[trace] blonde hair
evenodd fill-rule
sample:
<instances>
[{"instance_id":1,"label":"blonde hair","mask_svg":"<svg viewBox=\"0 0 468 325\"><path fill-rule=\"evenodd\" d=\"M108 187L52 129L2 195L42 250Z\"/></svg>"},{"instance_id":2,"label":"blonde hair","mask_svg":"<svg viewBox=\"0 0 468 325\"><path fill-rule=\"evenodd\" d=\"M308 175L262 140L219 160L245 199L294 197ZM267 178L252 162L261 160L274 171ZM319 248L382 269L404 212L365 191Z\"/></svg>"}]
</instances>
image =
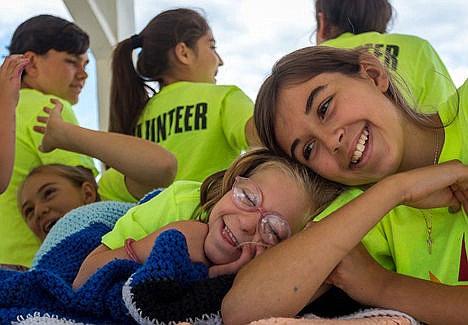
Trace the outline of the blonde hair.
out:
<instances>
[{"instance_id":1,"label":"blonde hair","mask_svg":"<svg viewBox=\"0 0 468 325\"><path fill-rule=\"evenodd\" d=\"M311 170L304 166L287 158L276 155L266 148L257 148L249 151L237 158L228 169L219 172L211 175L202 184L200 192L200 208L195 212L194 217L204 222L208 222L210 213L214 206L233 186L236 176L249 177L265 169L276 168L294 179L299 186L306 192L311 204L317 208L311 213L311 217L315 216L328 205L344 190L345 186L326 180Z\"/></svg>"}]
</instances>

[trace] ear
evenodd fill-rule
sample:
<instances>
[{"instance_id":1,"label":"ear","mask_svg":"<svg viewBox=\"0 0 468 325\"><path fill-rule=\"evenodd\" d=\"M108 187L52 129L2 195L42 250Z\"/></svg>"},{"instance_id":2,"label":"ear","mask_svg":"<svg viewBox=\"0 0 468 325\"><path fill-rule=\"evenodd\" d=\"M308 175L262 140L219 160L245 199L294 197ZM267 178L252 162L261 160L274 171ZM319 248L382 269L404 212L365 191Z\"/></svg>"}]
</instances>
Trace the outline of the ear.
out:
<instances>
[{"instance_id":1,"label":"ear","mask_svg":"<svg viewBox=\"0 0 468 325\"><path fill-rule=\"evenodd\" d=\"M28 75L34 78L37 77L37 76L39 72L38 66L37 66L39 55L34 52L30 51L28 51L23 55L29 59L29 63L24 69L24 70L26 73Z\"/></svg>"},{"instance_id":2,"label":"ear","mask_svg":"<svg viewBox=\"0 0 468 325\"><path fill-rule=\"evenodd\" d=\"M175 56L177 60L183 64L189 64L191 61L192 50L183 42L179 42L176 46L174 50Z\"/></svg>"},{"instance_id":3,"label":"ear","mask_svg":"<svg viewBox=\"0 0 468 325\"><path fill-rule=\"evenodd\" d=\"M330 25L327 18L323 12L318 12L317 15L317 23L316 40L316 44L319 45L324 42L330 39Z\"/></svg>"},{"instance_id":4,"label":"ear","mask_svg":"<svg viewBox=\"0 0 468 325\"><path fill-rule=\"evenodd\" d=\"M90 182L86 181L82 184L81 189L82 191L84 204L88 204L91 203L96 202L97 198L97 193L96 189Z\"/></svg>"},{"instance_id":5,"label":"ear","mask_svg":"<svg viewBox=\"0 0 468 325\"><path fill-rule=\"evenodd\" d=\"M377 57L370 53L366 53L361 56L360 73L364 78L368 78L372 80L376 87L384 93L388 90L389 85L390 81L389 80L388 71L380 61Z\"/></svg>"}]
</instances>

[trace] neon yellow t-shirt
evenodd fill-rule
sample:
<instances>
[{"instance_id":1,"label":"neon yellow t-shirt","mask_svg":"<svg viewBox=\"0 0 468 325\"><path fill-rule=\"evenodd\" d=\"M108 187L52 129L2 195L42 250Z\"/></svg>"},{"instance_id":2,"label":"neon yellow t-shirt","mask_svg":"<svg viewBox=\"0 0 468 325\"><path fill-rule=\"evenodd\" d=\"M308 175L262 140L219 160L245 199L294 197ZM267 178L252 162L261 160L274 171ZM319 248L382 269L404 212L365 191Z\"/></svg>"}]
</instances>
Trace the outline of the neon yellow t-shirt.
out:
<instances>
[{"instance_id":1,"label":"neon yellow t-shirt","mask_svg":"<svg viewBox=\"0 0 468 325\"><path fill-rule=\"evenodd\" d=\"M192 180L202 182L205 178L213 173L227 168L248 146L245 134L246 123L253 114L253 101L236 86L224 86L206 83L176 82L165 87L156 95L150 99L139 119L136 132L137 136L157 143L174 153L178 162L178 171L175 180Z\"/></svg>"},{"instance_id":2,"label":"neon yellow t-shirt","mask_svg":"<svg viewBox=\"0 0 468 325\"><path fill-rule=\"evenodd\" d=\"M128 212L117 221L112 231L103 236L102 243L112 249L115 249L123 246L126 239L131 238L138 240L143 238L169 223L182 220L190 220L195 210L200 205L200 189L201 183L193 181L176 181L152 199L144 203L131 208Z\"/></svg>"},{"instance_id":3,"label":"neon yellow t-shirt","mask_svg":"<svg viewBox=\"0 0 468 325\"><path fill-rule=\"evenodd\" d=\"M125 181L125 175L124 175L113 168L109 168L103 172L98 182L98 192L102 201L117 201L124 202L137 203L138 199L133 196L128 190Z\"/></svg>"},{"instance_id":4,"label":"neon yellow t-shirt","mask_svg":"<svg viewBox=\"0 0 468 325\"><path fill-rule=\"evenodd\" d=\"M97 170L92 159L87 156L57 149L49 153L42 153L38 149L42 139L42 134L35 132L32 126L38 124L36 119L37 115L47 115L42 111L44 106L53 107L49 99L57 97L44 94L32 89L21 89L16 114L16 137L15 160L11 181L6 191L0 195L0 239L0 263L25 265L29 267L36 252L40 245L40 241L28 227L17 206L17 188L32 168L40 165L52 163L62 163L70 165L82 166L92 169L97 176ZM64 120L74 124L78 124L70 103L60 99L64 105L62 115Z\"/></svg>"},{"instance_id":5,"label":"neon yellow t-shirt","mask_svg":"<svg viewBox=\"0 0 468 325\"><path fill-rule=\"evenodd\" d=\"M365 45L370 45L374 48L374 52L386 65L393 74L397 73L397 79L403 79L411 91L412 96L416 101L423 112L434 112L439 104L445 102L448 98L454 92L456 88L444 64L435 50L428 41L416 36L400 34L383 34L376 32L369 32L358 34L353 34L348 32L322 43L321 45L342 48L353 48ZM402 88L403 93L408 100L410 98ZM408 101L412 105L412 99Z\"/></svg>"},{"instance_id":6,"label":"neon yellow t-shirt","mask_svg":"<svg viewBox=\"0 0 468 325\"><path fill-rule=\"evenodd\" d=\"M361 240L369 252L382 266L402 274L451 285L468 285L468 257L466 248L468 240L468 218L464 210L451 214L444 208L428 210L422 210L404 206L398 206L391 211ZM439 114L444 124L452 121L445 129L445 142L439 160L441 162L457 159L468 165L468 135L464 130L468 124L468 82L459 88L460 102L456 94L451 97L446 104L440 105ZM342 194L314 220L320 220L362 192L356 188ZM428 226L432 226L432 245L428 243ZM453 118L458 109L458 114Z\"/></svg>"}]
</instances>

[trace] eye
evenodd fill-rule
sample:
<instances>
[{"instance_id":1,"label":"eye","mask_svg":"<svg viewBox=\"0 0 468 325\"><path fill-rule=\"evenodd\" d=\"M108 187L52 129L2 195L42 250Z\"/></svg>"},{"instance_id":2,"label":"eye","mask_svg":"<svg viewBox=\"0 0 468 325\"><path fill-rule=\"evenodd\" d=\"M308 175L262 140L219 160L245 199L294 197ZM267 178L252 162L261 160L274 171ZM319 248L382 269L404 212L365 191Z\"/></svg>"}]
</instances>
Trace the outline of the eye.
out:
<instances>
[{"instance_id":1,"label":"eye","mask_svg":"<svg viewBox=\"0 0 468 325\"><path fill-rule=\"evenodd\" d=\"M306 159L304 160L309 160L313 150L314 150L315 145L315 141L311 141L304 146L303 151L303 157Z\"/></svg>"},{"instance_id":2,"label":"eye","mask_svg":"<svg viewBox=\"0 0 468 325\"><path fill-rule=\"evenodd\" d=\"M47 200L51 199L53 196L57 191L57 189L52 187L48 187L50 188L45 189L44 194L44 198Z\"/></svg>"},{"instance_id":3,"label":"eye","mask_svg":"<svg viewBox=\"0 0 468 325\"><path fill-rule=\"evenodd\" d=\"M332 98L329 98L319 106L317 110L317 113L320 119L324 119L326 115Z\"/></svg>"},{"instance_id":4,"label":"eye","mask_svg":"<svg viewBox=\"0 0 468 325\"><path fill-rule=\"evenodd\" d=\"M261 221L261 228L260 226L261 232L261 237L264 242L269 246L273 246L277 244L282 241L281 237L280 237L278 232L275 228L271 223L264 219L262 220Z\"/></svg>"},{"instance_id":5,"label":"eye","mask_svg":"<svg viewBox=\"0 0 468 325\"><path fill-rule=\"evenodd\" d=\"M241 191L240 200L241 198L242 203L250 207L256 207L258 202L257 201L256 196L250 191L248 189L242 188Z\"/></svg>"},{"instance_id":6,"label":"eye","mask_svg":"<svg viewBox=\"0 0 468 325\"><path fill-rule=\"evenodd\" d=\"M23 215L26 220L30 220L32 218L34 209L32 206L28 206L24 208L22 212Z\"/></svg>"}]
</instances>

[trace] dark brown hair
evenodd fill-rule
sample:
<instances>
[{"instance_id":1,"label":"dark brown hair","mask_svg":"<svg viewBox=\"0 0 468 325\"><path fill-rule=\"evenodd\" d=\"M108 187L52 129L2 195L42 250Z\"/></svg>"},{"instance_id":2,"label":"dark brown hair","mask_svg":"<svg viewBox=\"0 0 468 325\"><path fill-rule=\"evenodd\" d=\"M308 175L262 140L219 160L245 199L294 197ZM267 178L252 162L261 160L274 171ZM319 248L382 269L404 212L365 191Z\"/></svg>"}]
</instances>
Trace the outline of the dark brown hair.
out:
<instances>
[{"instance_id":1,"label":"dark brown hair","mask_svg":"<svg viewBox=\"0 0 468 325\"><path fill-rule=\"evenodd\" d=\"M316 0L315 4L317 23L317 29L319 29L319 24L318 13L322 12L333 27L333 35L327 35L331 38L335 38L341 34L347 32L358 34L366 32L374 31L382 33L386 33L393 14L393 10L391 4L386 0Z\"/></svg>"},{"instance_id":2,"label":"dark brown hair","mask_svg":"<svg viewBox=\"0 0 468 325\"><path fill-rule=\"evenodd\" d=\"M323 46L312 46L297 50L288 54L275 63L270 74L261 86L256 99L254 113L254 119L259 137L264 145L278 155L289 156L281 148L276 139L275 125L278 106L279 94L285 86L296 85L311 79L322 73L331 72L341 73L345 75L360 78L359 72L362 60L367 56L371 56L367 48L349 49L342 49ZM418 113L410 107L397 87L397 81L389 74L387 69L382 65L389 79L389 86L385 94L407 117L423 126L434 127L434 123L428 115Z\"/></svg>"},{"instance_id":3,"label":"dark brown hair","mask_svg":"<svg viewBox=\"0 0 468 325\"><path fill-rule=\"evenodd\" d=\"M62 52L66 52L71 54L80 55L86 52L89 48L89 38L88 34L75 24L62 18L50 15L37 15L25 21L18 26L14 33L10 44L8 47L10 54L23 54L30 50L39 55L43 55L51 49Z\"/></svg>"}]
</instances>

